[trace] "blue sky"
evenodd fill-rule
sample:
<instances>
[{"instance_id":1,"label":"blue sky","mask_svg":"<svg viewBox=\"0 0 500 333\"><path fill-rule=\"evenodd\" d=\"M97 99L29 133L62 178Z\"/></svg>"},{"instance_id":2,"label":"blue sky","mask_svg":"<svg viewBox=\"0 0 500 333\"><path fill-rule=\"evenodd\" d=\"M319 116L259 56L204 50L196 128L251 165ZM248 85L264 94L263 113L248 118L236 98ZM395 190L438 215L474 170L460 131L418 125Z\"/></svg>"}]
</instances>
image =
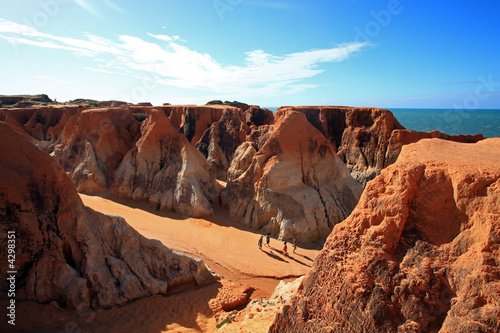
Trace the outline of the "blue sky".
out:
<instances>
[{"instance_id":1,"label":"blue sky","mask_svg":"<svg viewBox=\"0 0 500 333\"><path fill-rule=\"evenodd\" d=\"M0 0L0 47L2 58L0 65L0 94L28 94L45 93L61 102L81 97L102 100L114 99L135 102L150 101L156 106L166 102L177 104L203 104L211 99L234 100L265 106L298 105L351 105L355 106L475 109L480 108L500 108L500 2L491 0L477 1L388 0L384 1L336 0L323 1L239 0L126 1L110 0L54 0L20 1Z\"/></svg>"}]
</instances>

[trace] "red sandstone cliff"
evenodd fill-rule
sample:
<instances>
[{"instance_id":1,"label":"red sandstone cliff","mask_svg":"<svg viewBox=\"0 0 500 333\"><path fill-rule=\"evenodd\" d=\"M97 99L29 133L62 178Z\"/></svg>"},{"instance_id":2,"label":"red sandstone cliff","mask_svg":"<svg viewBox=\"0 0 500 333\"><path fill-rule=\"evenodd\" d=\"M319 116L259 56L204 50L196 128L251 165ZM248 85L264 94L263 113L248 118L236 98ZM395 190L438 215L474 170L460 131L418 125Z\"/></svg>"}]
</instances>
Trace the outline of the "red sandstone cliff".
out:
<instances>
[{"instance_id":1,"label":"red sandstone cliff","mask_svg":"<svg viewBox=\"0 0 500 333\"><path fill-rule=\"evenodd\" d=\"M244 116L242 110L234 108L225 110L220 120L212 124L205 132L201 139L197 142L195 146L207 159L213 173L217 179L226 180L227 176L227 172L236 148L246 141L246 136L250 129L244 120Z\"/></svg>"},{"instance_id":2,"label":"red sandstone cliff","mask_svg":"<svg viewBox=\"0 0 500 333\"><path fill-rule=\"evenodd\" d=\"M125 107L121 108L98 108L85 110L69 119L53 151L52 155L71 176L72 181L79 192L88 193L102 192L108 189L116 171L126 153L130 150L134 143L138 139L140 123L133 117L131 109Z\"/></svg>"},{"instance_id":3,"label":"red sandstone cliff","mask_svg":"<svg viewBox=\"0 0 500 333\"><path fill-rule=\"evenodd\" d=\"M207 106L185 105L167 105L169 106L156 107L157 110L161 109L166 114L174 128L185 135L189 142L194 145L198 142L208 128L222 117L223 112L227 109L237 109L232 107L216 105Z\"/></svg>"},{"instance_id":4,"label":"red sandstone cliff","mask_svg":"<svg viewBox=\"0 0 500 333\"><path fill-rule=\"evenodd\" d=\"M36 106L25 108L6 108L0 109L0 120L5 122L17 131L24 134L25 133L37 141L30 140L36 144L40 144L42 141L41 148L46 149L58 139L63 129L70 117L84 109L82 107L74 106Z\"/></svg>"},{"instance_id":5,"label":"red sandstone cliff","mask_svg":"<svg viewBox=\"0 0 500 333\"><path fill-rule=\"evenodd\" d=\"M468 144L432 139L404 146L397 162L368 184L357 206L348 219L334 228L323 249L316 259L313 268L292 300L276 318L269 332L498 332L500 321L500 140L496 138Z\"/></svg>"},{"instance_id":6,"label":"red sandstone cliff","mask_svg":"<svg viewBox=\"0 0 500 333\"><path fill-rule=\"evenodd\" d=\"M305 114L309 122L319 130L330 142L349 169L352 176L364 185L380 173L380 171L395 162L403 145L416 142L425 138L440 138L453 141L464 142L476 142L485 138L481 135L467 136L451 136L435 131L430 133L409 131L404 129L389 110L374 108L363 108L332 106L299 106L297 107L282 107L278 110L294 110Z\"/></svg>"},{"instance_id":7,"label":"red sandstone cliff","mask_svg":"<svg viewBox=\"0 0 500 333\"><path fill-rule=\"evenodd\" d=\"M174 210L184 215L196 217L205 217L213 214L212 204L218 193L213 175L211 174L209 165L203 155L191 145L184 135L178 133L162 110L153 110L141 129L141 136L132 149L127 153L116 172L111 189L113 193L136 200L146 200L164 210Z\"/></svg>"},{"instance_id":8,"label":"red sandstone cliff","mask_svg":"<svg viewBox=\"0 0 500 333\"><path fill-rule=\"evenodd\" d=\"M0 122L0 236L3 244L7 244L7 231L14 231L16 236L16 301L28 300L43 303L57 302L60 307L82 310L89 308L106 308L132 301L138 298L165 293L171 286L187 283L201 283L212 277L202 262L174 253L157 241L144 238L119 217L112 217L95 212L83 205L71 181L60 166L46 153L38 149L4 123ZM7 258L7 246L1 246L0 254L3 258ZM0 265L0 274L6 277L7 265ZM2 294L7 290L7 280L3 280L1 284Z\"/></svg>"},{"instance_id":9,"label":"red sandstone cliff","mask_svg":"<svg viewBox=\"0 0 500 333\"><path fill-rule=\"evenodd\" d=\"M233 168L234 172L224 194L224 201L229 208L230 216L241 223L263 232L270 232L282 239L291 239L296 238L300 241L308 242L326 238L334 225L348 216L358 201L362 188L350 175L344 164L339 158L326 138L310 124L302 113L283 110L275 115L275 123L269 130L268 139L258 151L251 144L245 143L242 149L238 148L235 163L246 170Z\"/></svg>"}]
</instances>

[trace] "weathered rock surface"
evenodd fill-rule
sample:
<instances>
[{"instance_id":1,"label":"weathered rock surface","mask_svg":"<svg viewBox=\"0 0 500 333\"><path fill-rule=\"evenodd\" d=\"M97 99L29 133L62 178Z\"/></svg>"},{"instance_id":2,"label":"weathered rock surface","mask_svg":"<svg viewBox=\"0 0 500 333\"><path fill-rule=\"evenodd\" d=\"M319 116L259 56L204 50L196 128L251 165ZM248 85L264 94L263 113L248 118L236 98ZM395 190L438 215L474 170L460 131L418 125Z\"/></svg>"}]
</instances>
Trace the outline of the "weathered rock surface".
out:
<instances>
[{"instance_id":1,"label":"weathered rock surface","mask_svg":"<svg viewBox=\"0 0 500 333\"><path fill-rule=\"evenodd\" d=\"M475 143L484 139L483 134L469 135L448 135L438 131L426 132L418 132L411 130L394 130L391 135L387 149L385 167L394 163L397 159L401 151L402 146L419 141L423 139L436 138L457 142L466 143Z\"/></svg>"},{"instance_id":2,"label":"weathered rock surface","mask_svg":"<svg viewBox=\"0 0 500 333\"><path fill-rule=\"evenodd\" d=\"M218 332L228 333L231 332L245 333L264 332L268 330L274 319L275 315L291 298L297 291L304 276L287 283L283 280L277 285L272 295L268 298L262 298L254 299L246 305L245 309L238 311L227 312L222 315L216 316L217 321L220 322L225 319L231 321L219 328Z\"/></svg>"},{"instance_id":3,"label":"weathered rock surface","mask_svg":"<svg viewBox=\"0 0 500 333\"><path fill-rule=\"evenodd\" d=\"M21 133L25 133L38 141L30 140L34 143L46 146L54 143L60 135L69 118L84 108L76 106L56 106L52 107L40 106L25 108L9 108L0 109L0 120L4 121L17 131ZM48 142L43 144L44 140Z\"/></svg>"},{"instance_id":4,"label":"weathered rock surface","mask_svg":"<svg viewBox=\"0 0 500 333\"><path fill-rule=\"evenodd\" d=\"M212 124L220 119L225 110L230 109L237 109L233 107L217 105L204 106L176 105L169 105L158 108L163 110L176 130L184 134L190 143L194 145L200 140L204 133Z\"/></svg>"},{"instance_id":5,"label":"weathered rock surface","mask_svg":"<svg viewBox=\"0 0 500 333\"><path fill-rule=\"evenodd\" d=\"M397 162L368 184L356 208L348 219L334 228L323 249L316 259L312 270L293 299L276 318L269 332L498 332L500 321L500 140L496 138L468 144L432 139L404 146Z\"/></svg>"},{"instance_id":6,"label":"weathered rock surface","mask_svg":"<svg viewBox=\"0 0 500 333\"><path fill-rule=\"evenodd\" d=\"M160 209L172 210L188 216L199 217L205 217L213 214L212 204L218 193L214 176L209 172L210 167L202 154L191 145L185 136L176 131L162 110L153 110L141 129L142 135L135 145L127 154L116 172L112 189L113 193L136 200L146 200Z\"/></svg>"},{"instance_id":7,"label":"weathered rock surface","mask_svg":"<svg viewBox=\"0 0 500 333\"><path fill-rule=\"evenodd\" d=\"M52 154L53 156L67 172L71 174L71 178L78 191L84 193L96 193L106 191L110 186L116 171L126 153L130 150L134 143L138 139L140 124L132 115L132 110L128 108L101 108L85 110L69 119L59 138Z\"/></svg>"},{"instance_id":8,"label":"weathered rock surface","mask_svg":"<svg viewBox=\"0 0 500 333\"><path fill-rule=\"evenodd\" d=\"M226 180L227 176L227 172L237 147L241 145L246 140L246 136L250 130L244 119L243 111L239 109L234 108L225 110L220 120L213 123L205 132L202 138L197 142L195 146L206 158L210 166L211 170L218 180Z\"/></svg>"},{"instance_id":9,"label":"weathered rock surface","mask_svg":"<svg viewBox=\"0 0 500 333\"><path fill-rule=\"evenodd\" d=\"M325 135L349 169L353 177L364 185L385 167L385 155L393 129L404 129L390 111L384 109L329 106L300 106L298 107L283 107L278 110L293 110L304 113L311 124Z\"/></svg>"},{"instance_id":10,"label":"weathered rock surface","mask_svg":"<svg viewBox=\"0 0 500 333\"><path fill-rule=\"evenodd\" d=\"M282 107L278 110L293 110L304 113L311 124L327 137L349 169L354 178L364 185L380 173L380 171L395 162L403 145L415 142L425 138L439 138L461 142L476 142L485 138L481 135L469 136L451 136L435 131L431 133L408 131L400 124L389 110L374 108L363 108L332 106L299 106L297 107Z\"/></svg>"},{"instance_id":11,"label":"weathered rock surface","mask_svg":"<svg viewBox=\"0 0 500 333\"><path fill-rule=\"evenodd\" d=\"M105 308L128 302L138 298L164 293L172 286L187 283L204 283L212 278L203 262L174 253L157 241L144 238L133 229L120 217L103 215L84 206L70 180L59 165L46 153L38 149L4 123L0 122L0 222L1 243L0 254L7 260L7 231L15 232L16 256L16 301L35 301L41 303L57 302L59 306L71 309ZM1 282L2 294L8 290L7 280ZM1 276L7 275L7 265L0 265Z\"/></svg>"},{"instance_id":12,"label":"weathered rock surface","mask_svg":"<svg viewBox=\"0 0 500 333\"><path fill-rule=\"evenodd\" d=\"M254 153L255 148L248 144L238 150L236 162L241 162L240 168L246 166L251 156L251 164L238 178L230 180L224 194L224 202L229 208L230 216L243 224L255 229L270 233L286 240L296 238L300 241L309 242L326 238L335 224L346 218L351 212L361 195L362 187L350 175L347 169L325 137L308 122L302 113L291 111L282 111L277 114L275 123L269 131L269 137L261 149ZM241 170L235 166L232 178L238 176Z\"/></svg>"},{"instance_id":13,"label":"weathered rock surface","mask_svg":"<svg viewBox=\"0 0 500 333\"><path fill-rule=\"evenodd\" d=\"M251 105L244 111L244 115L247 125L251 126L252 125L259 127L259 126L272 124L274 120L274 116L271 110L265 109L261 109L259 106Z\"/></svg>"}]
</instances>

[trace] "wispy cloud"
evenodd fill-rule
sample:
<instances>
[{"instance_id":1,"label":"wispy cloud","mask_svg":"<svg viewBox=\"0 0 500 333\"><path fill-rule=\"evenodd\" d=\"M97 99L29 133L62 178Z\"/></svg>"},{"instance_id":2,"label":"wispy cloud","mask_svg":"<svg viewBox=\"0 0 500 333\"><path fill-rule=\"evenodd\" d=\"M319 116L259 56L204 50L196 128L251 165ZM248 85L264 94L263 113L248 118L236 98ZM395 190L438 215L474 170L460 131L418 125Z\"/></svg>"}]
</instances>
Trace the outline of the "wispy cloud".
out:
<instances>
[{"instance_id":1,"label":"wispy cloud","mask_svg":"<svg viewBox=\"0 0 500 333\"><path fill-rule=\"evenodd\" d=\"M149 33L147 33L148 35L157 39L169 42L172 41L181 41L186 42L186 41L182 39L178 36L158 35L153 34Z\"/></svg>"},{"instance_id":2,"label":"wispy cloud","mask_svg":"<svg viewBox=\"0 0 500 333\"><path fill-rule=\"evenodd\" d=\"M301 92L318 86L303 81L322 73L321 64L347 60L367 48L368 43L345 43L332 48L309 50L277 56L261 50L248 51L244 56L244 64L240 66L221 64L206 53L201 53L177 42L183 40L178 36L147 34L162 42L150 42L134 36L123 35L114 41L85 32L84 38L72 38L42 33L33 28L2 19L0 19L0 37L11 43L23 44L46 48L60 49L88 57L104 64L98 68L86 67L86 70L114 73L126 68L132 76L147 77L161 84L222 94L242 96L269 96Z\"/></svg>"}]
</instances>

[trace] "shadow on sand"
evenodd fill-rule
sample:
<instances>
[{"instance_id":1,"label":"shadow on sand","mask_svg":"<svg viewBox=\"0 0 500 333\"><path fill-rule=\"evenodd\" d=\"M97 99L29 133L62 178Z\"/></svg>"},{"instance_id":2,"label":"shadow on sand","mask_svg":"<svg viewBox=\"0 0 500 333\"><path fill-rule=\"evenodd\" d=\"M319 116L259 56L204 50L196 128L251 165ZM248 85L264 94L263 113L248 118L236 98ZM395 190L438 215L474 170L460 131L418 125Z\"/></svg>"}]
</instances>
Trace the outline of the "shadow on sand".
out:
<instances>
[{"instance_id":1,"label":"shadow on sand","mask_svg":"<svg viewBox=\"0 0 500 333\"><path fill-rule=\"evenodd\" d=\"M110 309L102 309L94 311L70 311L64 310L52 304L40 304L32 302L22 302L16 305L18 317L16 323L16 331L23 332L65 332L69 330L76 332L107 332L111 333L130 332L158 333L167 331L172 332L201 332L205 331L210 318L213 314L209 306L209 301L215 298L222 287L221 282L217 281L208 285L202 286L187 286L169 291L168 296L153 296L142 298L120 306L116 306ZM0 332L12 332L11 328L4 329L4 325L0 324ZM6 302L0 302L2 306ZM41 312L44 316L38 316Z\"/></svg>"},{"instance_id":2,"label":"shadow on sand","mask_svg":"<svg viewBox=\"0 0 500 333\"><path fill-rule=\"evenodd\" d=\"M277 255L272 252L272 249L271 252L267 252L263 247L262 253L263 252L269 256L274 259L288 263L288 261L284 259L281 255Z\"/></svg>"},{"instance_id":3,"label":"shadow on sand","mask_svg":"<svg viewBox=\"0 0 500 333\"><path fill-rule=\"evenodd\" d=\"M304 266L311 267L311 265L309 265L299 260L295 259L292 255L293 254L288 254L287 257L292 260ZM295 255L294 253L293 255Z\"/></svg>"},{"instance_id":4,"label":"shadow on sand","mask_svg":"<svg viewBox=\"0 0 500 333\"><path fill-rule=\"evenodd\" d=\"M310 258L310 257L296 253L293 255L297 255L300 256L309 261L313 261L314 260Z\"/></svg>"},{"instance_id":5,"label":"shadow on sand","mask_svg":"<svg viewBox=\"0 0 500 333\"><path fill-rule=\"evenodd\" d=\"M279 250L272 246L267 247L268 246L264 246L263 248L263 252L264 252L269 256L275 259L286 262L288 263L289 262L283 258L286 258L292 260L304 266L311 267L311 265L309 265L299 260L294 258L293 255L298 255L303 257L311 261L312 261L309 257L298 254L296 254L288 253L287 255L283 255L282 251ZM269 253L265 251L266 247L275 250L279 255L273 254L271 249L271 253Z\"/></svg>"}]
</instances>

